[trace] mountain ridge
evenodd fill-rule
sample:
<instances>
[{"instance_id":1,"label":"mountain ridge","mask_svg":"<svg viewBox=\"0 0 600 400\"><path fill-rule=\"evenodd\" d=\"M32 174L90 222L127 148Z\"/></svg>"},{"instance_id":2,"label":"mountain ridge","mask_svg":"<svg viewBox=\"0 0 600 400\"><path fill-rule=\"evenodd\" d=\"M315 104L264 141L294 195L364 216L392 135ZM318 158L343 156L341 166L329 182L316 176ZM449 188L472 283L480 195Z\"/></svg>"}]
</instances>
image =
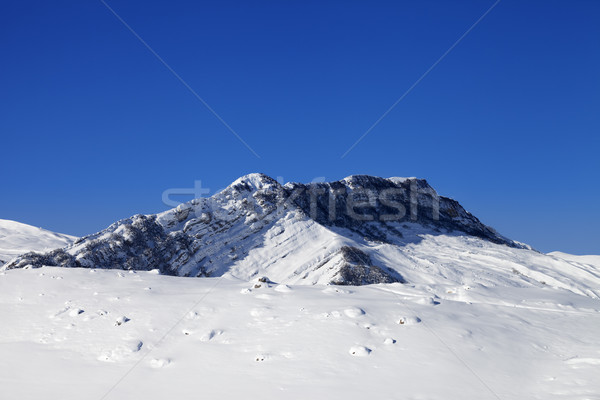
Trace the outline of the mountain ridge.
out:
<instances>
[{"instance_id":1,"label":"mountain ridge","mask_svg":"<svg viewBox=\"0 0 600 400\"><path fill-rule=\"evenodd\" d=\"M244 280L263 274L280 282L300 284L334 284L357 285L400 282L469 282L486 285L551 285L593 296L597 296L597 275L584 264L577 264L543 255L522 244L504 237L469 213L455 200L438 195L426 180L414 178L384 178L356 175L332 182L282 184L263 174L251 174L239 178L226 188L210 197L196 199L155 215L136 215L116 222L103 231L81 238L68 247L43 254L26 253L6 265L4 269L49 266L142 270L158 269L162 274L193 277L230 275Z\"/></svg>"},{"instance_id":2,"label":"mountain ridge","mask_svg":"<svg viewBox=\"0 0 600 400\"><path fill-rule=\"evenodd\" d=\"M54 248L63 247L77 240L77 237L51 231L19 222L10 220L0 219L0 267L13 258L23 253L34 251L43 251L50 250Z\"/></svg>"}]
</instances>

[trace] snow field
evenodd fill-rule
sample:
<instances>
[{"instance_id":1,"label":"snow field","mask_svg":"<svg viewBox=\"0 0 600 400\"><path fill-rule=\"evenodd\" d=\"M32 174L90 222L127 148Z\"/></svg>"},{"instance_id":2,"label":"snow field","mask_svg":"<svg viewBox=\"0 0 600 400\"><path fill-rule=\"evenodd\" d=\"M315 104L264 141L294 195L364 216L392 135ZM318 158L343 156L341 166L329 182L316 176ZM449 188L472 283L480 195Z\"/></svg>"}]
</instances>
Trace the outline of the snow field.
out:
<instances>
[{"instance_id":1,"label":"snow field","mask_svg":"<svg viewBox=\"0 0 600 400\"><path fill-rule=\"evenodd\" d=\"M394 284L357 287L282 285L273 282L243 281L230 277L193 279L155 275L150 272L126 273L108 270L44 268L6 271L0 275L0 381L1 391L19 399L144 398L151 399L198 396L225 398L302 398L335 394L339 398L356 399L377 394L377 398L436 399L523 399L589 399L600 391L597 375L600 362L600 349L596 338L600 337L600 301L561 289L446 285L410 285Z\"/></svg>"}]
</instances>

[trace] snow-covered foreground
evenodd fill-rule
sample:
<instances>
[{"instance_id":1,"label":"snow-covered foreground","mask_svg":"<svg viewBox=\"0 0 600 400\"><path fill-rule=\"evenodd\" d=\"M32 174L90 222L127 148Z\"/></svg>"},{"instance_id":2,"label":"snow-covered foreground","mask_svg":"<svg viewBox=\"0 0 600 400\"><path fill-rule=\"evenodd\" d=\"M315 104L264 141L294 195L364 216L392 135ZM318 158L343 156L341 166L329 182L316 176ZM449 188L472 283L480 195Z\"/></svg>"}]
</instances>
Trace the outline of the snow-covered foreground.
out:
<instances>
[{"instance_id":1,"label":"snow-covered foreground","mask_svg":"<svg viewBox=\"0 0 600 400\"><path fill-rule=\"evenodd\" d=\"M43 267L39 269L19 269L0 272L0 397L10 399L136 399L197 398L302 399L312 398L377 399L596 399L600 390L600 300L549 286L505 287L500 286L391 283L357 287L314 285L288 285L233 279L228 273L221 278L180 278L141 272Z\"/></svg>"}]
</instances>

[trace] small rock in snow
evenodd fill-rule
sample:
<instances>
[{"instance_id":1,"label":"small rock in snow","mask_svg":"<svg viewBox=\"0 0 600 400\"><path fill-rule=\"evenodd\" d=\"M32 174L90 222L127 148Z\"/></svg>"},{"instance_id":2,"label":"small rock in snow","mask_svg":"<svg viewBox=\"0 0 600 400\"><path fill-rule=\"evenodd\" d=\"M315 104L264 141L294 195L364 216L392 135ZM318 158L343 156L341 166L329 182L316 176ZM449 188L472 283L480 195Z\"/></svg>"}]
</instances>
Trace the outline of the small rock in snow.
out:
<instances>
[{"instance_id":1,"label":"small rock in snow","mask_svg":"<svg viewBox=\"0 0 600 400\"><path fill-rule=\"evenodd\" d=\"M349 352L352 356L363 357L367 356L371 353L371 349L368 348L363 346L354 346L350 348Z\"/></svg>"},{"instance_id":2,"label":"small rock in snow","mask_svg":"<svg viewBox=\"0 0 600 400\"><path fill-rule=\"evenodd\" d=\"M405 317L407 316L404 317L402 317L398 320L398 324L403 325L413 325L417 324L421 322L421 318L414 316Z\"/></svg>"},{"instance_id":3,"label":"small rock in snow","mask_svg":"<svg viewBox=\"0 0 600 400\"><path fill-rule=\"evenodd\" d=\"M85 312L84 311L83 309L75 308L77 309L73 309L69 312L69 316L74 317Z\"/></svg>"},{"instance_id":4,"label":"small rock in snow","mask_svg":"<svg viewBox=\"0 0 600 400\"><path fill-rule=\"evenodd\" d=\"M119 326L131 320L127 317L125 316L121 316L123 317L118 318L115 323L115 326Z\"/></svg>"}]
</instances>

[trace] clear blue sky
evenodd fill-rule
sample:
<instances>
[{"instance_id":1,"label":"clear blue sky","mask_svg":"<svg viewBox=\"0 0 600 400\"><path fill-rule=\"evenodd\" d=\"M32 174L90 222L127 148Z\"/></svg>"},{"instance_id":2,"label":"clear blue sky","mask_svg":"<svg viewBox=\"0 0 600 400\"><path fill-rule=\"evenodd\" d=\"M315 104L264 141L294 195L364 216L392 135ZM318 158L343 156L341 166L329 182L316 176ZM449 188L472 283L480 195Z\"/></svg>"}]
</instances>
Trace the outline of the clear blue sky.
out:
<instances>
[{"instance_id":1,"label":"clear blue sky","mask_svg":"<svg viewBox=\"0 0 600 400\"><path fill-rule=\"evenodd\" d=\"M249 172L260 172L289 181L310 181L317 176L336 180L352 174L425 177L441 194L455 198L480 219L511 238L525 242L542 251L560 250L577 254L600 253L600 1L502 1L343 160L342 154L491 6L493 1L360 2L356 1L226 2L136 1L106 0L111 7L261 156L257 158L204 107L99 0L3 2L0 17L0 133L0 217L76 235L90 234L134 213L155 213L167 208L160 199L165 188L192 187L196 179L214 191Z\"/></svg>"}]
</instances>

